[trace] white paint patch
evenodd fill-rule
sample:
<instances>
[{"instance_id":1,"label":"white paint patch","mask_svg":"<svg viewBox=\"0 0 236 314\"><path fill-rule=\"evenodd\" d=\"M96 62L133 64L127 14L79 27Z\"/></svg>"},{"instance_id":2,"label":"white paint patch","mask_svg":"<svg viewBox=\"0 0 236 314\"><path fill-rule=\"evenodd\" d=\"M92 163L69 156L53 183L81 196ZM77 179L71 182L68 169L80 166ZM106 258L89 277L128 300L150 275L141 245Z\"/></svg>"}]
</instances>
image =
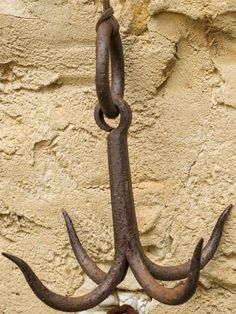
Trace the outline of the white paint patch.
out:
<instances>
[{"instance_id":1,"label":"white paint patch","mask_svg":"<svg viewBox=\"0 0 236 314\"><path fill-rule=\"evenodd\" d=\"M140 292L133 293L131 292L122 291L118 291L118 296L120 303L120 305L125 304L127 304L131 306L140 314L146 314L150 313L148 311L149 305L151 301L151 298L147 296L147 295Z\"/></svg>"},{"instance_id":2,"label":"white paint patch","mask_svg":"<svg viewBox=\"0 0 236 314\"><path fill-rule=\"evenodd\" d=\"M139 292L119 291L118 289L117 293L119 302L117 303L116 297L113 305L112 301L114 300L114 297L102 303L95 309L91 309L86 311L80 312L77 314L106 314L108 309L110 309L118 305L119 304L120 306L124 304L127 304L131 306L140 314L147 314L158 307L159 302L153 300L145 294Z\"/></svg>"}]
</instances>

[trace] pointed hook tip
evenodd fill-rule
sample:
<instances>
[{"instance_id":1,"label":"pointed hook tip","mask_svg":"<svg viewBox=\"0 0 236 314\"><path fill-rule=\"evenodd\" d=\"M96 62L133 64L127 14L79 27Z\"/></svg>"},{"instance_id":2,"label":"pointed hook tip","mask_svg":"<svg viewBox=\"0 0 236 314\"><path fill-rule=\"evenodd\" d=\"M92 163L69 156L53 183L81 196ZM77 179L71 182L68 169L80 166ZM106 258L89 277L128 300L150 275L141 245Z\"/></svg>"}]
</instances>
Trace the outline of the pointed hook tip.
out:
<instances>
[{"instance_id":1,"label":"pointed hook tip","mask_svg":"<svg viewBox=\"0 0 236 314\"><path fill-rule=\"evenodd\" d=\"M3 254L1 255L7 258L9 258L11 255L5 252L0 253Z\"/></svg>"},{"instance_id":2,"label":"pointed hook tip","mask_svg":"<svg viewBox=\"0 0 236 314\"><path fill-rule=\"evenodd\" d=\"M191 270L196 270L194 271L198 270L198 272L200 272L201 264L201 259L203 246L204 240L205 239L201 238L195 248L193 255L191 266Z\"/></svg>"},{"instance_id":3,"label":"pointed hook tip","mask_svg":"<svg viewBox=\"0 0 236 314\"><path fill-rule=\"evenodd\" d=\"M227 214L227 217L229 215L231 211L234 207L234 205L233 204L229 204L231 205L227 206L223 213Z\"/></svg>"},{"instance_id":4,"label":"pointed hook tip","mask_svg":"<svg viewBox=\"0 0 236 314\"><path fill-rule=\"evenodd\" d=\"M66 226L69 222L72 223L71 219L67 211L63 209L61 210L62 212L62 214L66 223Z\"/></svg>"},{"instance_id":5,"label":"pointed hook tip","mask_svg":"<svg viewBox=\"0 0 236 314\"><path fill-rule=\"evenodd\" d=\"M66 221L68 215L66 211L65 210L61 210L62 215L65 221Z\"/></svg>"},{"instance_id":6,"label":"pointed hook tip","mask_svg":"<svg viewBox=\"0 0 236 314\"><path fill-rule=\"evenodd\" d=\"M197 249L200 251L202 251L202 248L204 243L204 239L202 238L201 238L198 243L197 245Z\"/></svg>"},{"instance_id":7,"label":"pointed hook tip","mask_svg":"<svg viewBox=\"0 0 236 314\"><path fill-rule=\"evenodd\" d=\"M63 216L67 216L68 214L66 210L62 209L61 210Z\"/></svg>"},{"instance_id":8,"label":"pointed hook tip","mask_svg":"<svg viewBox=\"0 0 236 314\"><path fill-rule=\"evenodd\" d=\"M5 252L0 253L2 254L2 256L6 257L8 259L17 264L17 262L18 258L16 256L9 254Z\"/></svg>"},{"instance_id":9,"label":"pointed hook tip","mask_svg":"<svg viewBox=\"0 0 236 314\"><path fill-rule=\"evenodd\" d=\"M71 229L72 226L73 228L73 224L72 220L67 212L68 211L62 210L62 214L64 218L67 229L67 230Z\"/></svg>"},{"instance_id":10,"label":"pointed hook tip","mask_svg":"<svg viewBox=\"0 0 236 314\"><path fill-rule=\"evenodd\" d=\"M193 252L197 254L195 255L200 255L200 259L201 257L202 252L204 241L204 240L205 239L201 238L198 243L195 249L195 252Z\"/></svg>"},{"instance_id":11,"label":"pointed hook tip","mask_svg":"<svg viewBox=\"0 0 236 314\"><path fill-rule=\"evenodd\" d=\"M227 206L220 216L218 220L220 222L218 223L224 224L231 212L234 207L234 205L233 204L229 204L231 205Z\"/></svg>"}]
</instances>

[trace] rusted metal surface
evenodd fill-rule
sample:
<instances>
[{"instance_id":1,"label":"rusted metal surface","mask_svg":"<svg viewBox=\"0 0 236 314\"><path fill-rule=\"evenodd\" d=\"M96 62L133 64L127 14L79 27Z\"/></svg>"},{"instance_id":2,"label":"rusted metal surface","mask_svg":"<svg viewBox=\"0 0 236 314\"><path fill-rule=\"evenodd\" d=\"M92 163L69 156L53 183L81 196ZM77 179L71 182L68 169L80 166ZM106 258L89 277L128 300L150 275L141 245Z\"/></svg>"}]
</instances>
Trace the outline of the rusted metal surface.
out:
<instances>
[{"instance_id":1,"label":"rusted metal surface","mask_svg":"<svg viewBox=\"0 0 236 314\"><path fill-rule=\"evenodd\" d=\"M122 44L119 32L119 25L117 21L113 16L113 12L108 1L105 5L105 10L103 16L99 20L97 24L96 57L96 89L99 103L104 114L109 118L115 118L119 115L116 105L116 101L123 98L125 81L124 74L124 61ZM109 55L111 58L112 80L110 90L109 71Z\"/></svg>"},{"instance_id":2,"label":"rusted metal surface","mask_svg":"<svg viewBox=\"0 0 236 314\"><path fill-rule=\"evenodd\" d=\"M176 304L180 304L187 301L195 292L197 285L199 276L202 244L202 239L198 244L192 258L190 270L187 281L173 289L166 288L155 280L149 272L142 260L140 249L140 244L134 205L128 151L127 136L127 132L131 122L131 113L130 108L126 102L120 100L117 104L120 115L120 123L117 128L111 129L106 123L98 106L95 111L95 119L100 128L110 133L107 137L108 151L108 156L110 183L112 206L114 233L114 237L115 251L119 254L125 246L125 254L130 267L138 281L144 290L152 297L163 303L172 305Z\"/></svg>"},{"instance_id":3,"label":"rusted metal surface","mask_svg":"<svg viewBox=\"0 0 236 314\"><path fill-rule=\"evenodd\" d=\"M110 184L112 205L112 214L114 229L114 237L115 255L113 264L107 275L101 271L91 260L83 248L77 236L71 220L66 212L63 212L72 247L77 258L84 270L95 282L99 283L98 287L90 293L84 296L75 298L66 297L55 294L47 289L24 261L14 256L7 254L3 254L8 258L12 260L22 270L28 283L38 298L48 305L58 310L70 312L85 310L94 306L101 302L113 292L118 284L124 279L129 265L139 283L147 294L161 302L166 304L173 305L181 304L187 301L194 293L197 287L201 265L202 239L197 245L190 264L187 269L187 280L183 283L175 288L169 289L156 282L144 261L144 254L142 250L139 238L133 198L131 178L128 153L127 134L131 122L132 116L130 108L124 100L118 100L117 105L120 116L120 123L118 127L113 129L105 122L103 112L98 104L95 110L95 119L100 128L108 132L107 140ZM208 257L213 255L219 242L225 220L227 217L231 208L230 206L221 216L216 226L205 250ZM180 276L178 273L179 270L172 267L174 276Z\"/></svg>"},{"instance_id":4,"label":"rusted metal surface","mask_svg":"<svg viewBox=\"0 0 236 314\"><path fill-rule=\"evenodd\" d=\"M139 247L140 252L143 262L153 276L155 278L164 281L169 281L182 279L186 278L190 270L190 261L187 262L180 265L172 266L161 266L154 263L144 254L141 244ZM85 272L91 279L99 284L106 274L100 269L96 265L87 254L78 238L74 229L72 229L73 224L71 220L66 222L69 227L70 233L68 230L71 240L71 244L76 257ZM207 243L202 252L201 263L201 269L207 265L214 255L218 247L221 237L223 231L224 225L228 217L233 206L229 205L223 212L220 216L214 228L210 238Z\"/></svg>"},{"instance_id":5,"label":"rusted metal surface","mask_svg":"<svg viewBox=\"0 0 236 314\"><path fill-rule=\"evenodd\" d=\"M60 295L53 292L48 289L39 279L26 262L19 258L15 256L5 253L2 254L13 262L20 268L24 275L26 280L34 293L39 299L50 307L60 311L67 312L74 312L83 311L94 307L100 303L104 300L111 294L114 292L117 286L124 278L126 274L128 266L127 262L124 255L115 256L114 261L104 281L100 284L91 292L83 296L79 297L69 297Z\"/></svg>"},{"instance_id":6,"label":"rusted metal surface","mask_svg":"<svg viewBox=\"0 0 236 314\"><path fill-rule=\"evenodd\" d=\"M122 46L116 22L112 16L113 12L108 0L104 2L104 14L97 25L97 54L96 85L99 102L96 106L94 117L99 127L107 132L107 146L113 223L114 231L114 243L115 253L114 260L108 273L101 270L88 255L82 245L77 235L71 219L65 211L63 213L71 245L76 258L86 274L98 285L94 290L84 296L76 297L70 297L59 295L46 288L26 262L15 256L6 253L2 254L16 264L22 271L29 285L37 297L50 307L65 312L76 312L86 310L97 305L114 292L118 284L125 278L129 266L140 285L149 296L164 304L173 305L181 304L190 299L195 292L197 287L200 271L212 258L219 244L225 222L233 206L228 206L218 219L207 245L202 250L203 242L202 238L198 243L195 249L191 260L181 265L173 266L160 266L153 263L144 253L139 237L133 196L128 149L127 137L132 118L131 108L123 99L124 87L124 67ZM176 280L185 278L186 280L173 289L168 289L155 280ZM124 306L109 311L108 314L123 313L133 314L137 313L132 307ZM117 128L112 128L106 122L104 116L113 118L119 115L120 122ZM109 63L109 51L111 52L112 72L112 91L110 91L109 75L108 71Z\"/></svg>"},{"instance_id":7,"label":"rusted metal surface","mask_svg":"<svg viewBox=\"0 0 236 314\"><path fill-rule=\"evenodd\" d=\"M146 256L141 247L141 253L142 259L144 263L152 275L157 279L165 281L172 280L177 280L186 278L186 277L190 270L190 261L187 262L180 265L174 266L159 266L154 263ZM201 264L200 268L203 269L210 261L213 257L219 245L225 223L230 213L233 206L229 205L223 212L220 216L213 230L209 240L205 247L203 248L201 260Z\"/></svg>"}]
</instances>

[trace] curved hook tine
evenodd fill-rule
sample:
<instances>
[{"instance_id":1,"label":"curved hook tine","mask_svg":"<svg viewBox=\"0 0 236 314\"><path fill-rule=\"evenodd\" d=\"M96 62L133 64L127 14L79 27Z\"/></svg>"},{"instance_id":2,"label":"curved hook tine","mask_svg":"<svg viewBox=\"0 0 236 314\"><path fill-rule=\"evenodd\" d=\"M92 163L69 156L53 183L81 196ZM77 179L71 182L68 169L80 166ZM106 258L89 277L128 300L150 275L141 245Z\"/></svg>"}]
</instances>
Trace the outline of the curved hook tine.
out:
<instances>
[{"instance_id":1,"label":"curved hook tine","mask_svg":"<svg viewBox=\"0 0 236 314\"><path fill-rule=\"evenodd\" d=\"M176 287L172 289L166 288L157 282L148 271L141 258L140 255L135 252L132 248L127 251L127 255L128 261L133 272L136 278L146 293L151 297L162 303L169 305L177 305L182 304L189 300L192 297L196 290L198 282L200 270L200 264L202 248L203 242L202 238L197 245L194 252L191 263L190 270L187 280L183 283Z\"/></svg>"},{"instance_id":2,"label":"curved hook tine","mask_svg":"<svg viewBox=\"0 0 236 314\"><path fill-rule=\"evenodd\" d=\"M81 266L83 270L92 280L98 284L102 282L105 278L107 274L98 267L87 254L80 241L75 230L73 223L70 217L66 211L62 211L63 215L66 225L71 245L72 248L75 256L78 262Z\"/></svg>"},{"instance_id":3,"label":"curved hook tine","mask_svg":"<svg viewBox=\"0 0 236 314\"><path fill-rule=\"evenodd\" d=\"M99 285L95 289L89 293L83 296L75 297L69 297L60 295L53 292L48 289L39 279L26 262L19 258L15 256L5 253L1 254L17 265L23 273L30 287L34 293L39 299L50 307L60 311L69 312L74 312L83 311L93 307L97 305L105 299L112 293L113 293L117 286L126 274L128 267L127 261L125 257L120 255L116 257L104 281Z\"/></svg>"},{"instance_id":4,"label":"curved hook tine","mask_svg":"<svg viewBox=\"0 0 236 314\"><path fill-rule=\"evenodd\" d=\"M140 244L140 254L143 262L155 279L166 281L178 280L183 279L187 277L190 269L191 261L189 261L180 265L174 266L161 266L156 264L149 259L145 254ZM208 242L202 251L201 264L200 268L203 269L213 257L219 245L225 223L234 205L229 205L220 216L213 230L210 238Z\"/></svg>"}]
</instances>

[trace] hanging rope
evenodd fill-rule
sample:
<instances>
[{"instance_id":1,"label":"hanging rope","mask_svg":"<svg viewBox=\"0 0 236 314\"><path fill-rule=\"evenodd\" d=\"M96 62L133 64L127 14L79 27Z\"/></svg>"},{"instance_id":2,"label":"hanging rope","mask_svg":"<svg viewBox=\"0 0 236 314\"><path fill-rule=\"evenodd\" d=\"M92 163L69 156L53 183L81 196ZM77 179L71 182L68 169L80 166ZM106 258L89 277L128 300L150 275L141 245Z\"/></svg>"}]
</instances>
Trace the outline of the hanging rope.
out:
<instances>
[{"instance_id":1,"label":"hanging rope","mask_svg":"<svg viewBox=\"0 0 236 314\"><path fill-rule=\"evenodd\" d=\"M104 11L110 8L111 8L110 3L110 1L108 0L104 0L103 3L103 9Z\"/></svg>"}]
</instances>

